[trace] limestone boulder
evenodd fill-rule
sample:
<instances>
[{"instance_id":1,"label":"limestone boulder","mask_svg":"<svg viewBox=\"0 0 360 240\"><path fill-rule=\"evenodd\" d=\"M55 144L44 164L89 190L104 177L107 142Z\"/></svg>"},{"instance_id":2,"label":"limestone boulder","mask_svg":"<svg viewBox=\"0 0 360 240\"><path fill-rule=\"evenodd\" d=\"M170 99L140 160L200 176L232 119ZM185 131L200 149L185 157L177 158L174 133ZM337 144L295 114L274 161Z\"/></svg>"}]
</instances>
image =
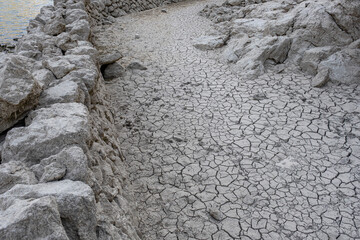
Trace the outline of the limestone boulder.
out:
<instances>
[{"instance_id":1,"label":"limestone boulder","mask_svg":"<svg viewBox=\"0 0 360 240\"><path fill-rule=\"evenodd\" d=\"M28 166L37 164L43 159L58 153L67 146L72 145L79 145L82 149L86 150L90 136L88 124L88 110L83 104L75 103L59 103L47 108L42 108L35 111L31 112L26 120L27 126L12 129L7 133L2 152L2 162L18 161L22 161Z\"/></svg>"},{"instance_id":2,"label":"limestone boulder","mask_svg":"<svg viewBox=\"0 0 360 240\"><path fill-rule=\"evenodd\" d=\"M98 57L98 51L92 46L84 45L86 46L79 46L71 49L67 51L66 50L66 55L87 55L91 57L94 61L96 61Z\"/></svg>"},{"instance_id":3,"label":"limestone boulder","mask_svg":"<svg viewBox=\"0 0 360 240\"><path fill-rule=\"evenodd\" d=\"M49 59L48 58L45 62L44 60L44 67L48 69L54 74L56 78L61 78L76 68L77 67L68 60L68 59L61 57L57 57Z\"/></svg>"},{"instance_id":4,"label":"limestone boulder","mask_svg":"<svg viewBox=\"0 0 360 240\"><path fill-rule=\"evenodd\" d=\"M1 197L0 200L0 235L2 239L48 239L69 240L62 223L60 215L58 211L58 206L54 197L50 196L46 196L36 199L8 199Z\"/></svg>"},{"instance_id":5,"label":"limestone boulder","mask_svg":"<svg viewBox=\"0 0 360 240\"><path fill-rule=\"evenodd\" d=\"M319 65L320 68L325 68L329 69L329 77L331 81L339 82L347 84L356 83L360 83L360 49L347 48L337 52L332 55L327 59L321 62Z\"/></svg>"},{"instance_id":6,"label":"limestone boulder","mask_svg":"<svg viewBox=\"0 0 360 240\"><path fill-rule=\"evenodd\" d=\"M96 240L96 210L94 194L91 188L84 183L78 181L65 180L53 182L36 184L37 185L25 185L19 184L0 196L0 205L5 206L4 209L13 202L17 201L17 199L25 201L26 200L30 201L36 199L41 203L44 197L50 198L53 200L51 209L55 209L55 203L56 201L58 212L57 218L60 215L61 224L65 230L66 234L69 239L92 240ZM38 222L34 222L34 227L38 226L39 229L47 227L47 223L42 226ZM47 214L40 214L42 221L46 221ZM19 209L14 209L13 212L19 211ZM58 234L56 231L54 234Z\"/></svg>"},{"instance_id":7,"label":"limestone boulder","mask_svg":"<svg viewBox=\"0 0 360 240\"><path fill-rule=\"evenodd\" d=\"M65 28L66 24L64 18L61 16L56 16L56 17L50 20L45 24L44 28L44 32L49 35L55 36L60 34L61 33L65 31Z\"/></svg>"},{"instance_id":8,"label":"limestone boulder","mask_svg":"<svg viewBox=\"0 0 360 240\"><path fill-rule=\"evenodd\" d=\"M42 88L46 88L49 84L55 80L55 77L51 71L47 69L43 68L43 69L36 70L32 72L32 77L33 75L34 80L38 82Z\"/></svg>"},{"instance_id":9,"label":"limestone boulder","mask_svg":"<svg viewBox=\"0 0 360 240\"><path fill-rule=\"evenodd\" d=\"M122 58L123 56L120 52L116 51L110 53L106 53L99 56L99 64L102 65L107 65L115 62Z\"/></svg>"},{"instance_id":10,"label":"limestone boulder","mask_svg":"<svg viewBox=\"0 0 360 240\"><path fill-rule=\"evenodd\" d=\"M65 22L66 24L70 24L78 20L83 19L88 21L88 16L87 12L81 9L69 9L66 11Z\"/></svg>"},{"instance_id":11,"label":"limestone boulder","mask_svg":"<svg viewBox=\"0 0 360 240\"><path fill-rule=\"evenodd\" d=\"M19 56L12 56L6 60L0 67L0 133L14 125L18 121L23 118L28 111L32 109L38 104L38 100L41 93L42 89L39 83L35 81L30 71L25 68L26 66L24 59Z\"/></svg>"},{"instance_id":12,"label":"limestone boulder","mask_svg":"<svg viewBox=\"0 0 360 240\"><path fill-rule=\"evenodd\" d=\"M89 39L90 33L90 25L88 21L84 19L80 19L76 21L71 23L71 24L66 25L66 31L70 33L69 34L73 36L74 39L79 40L86 41Z\"/></svg>"},{"instance_id":13,"label":"limestone boulder","mask_svg":"<svg viewBox=\"0 0 360 240\"><path fill-rule=\"evenodd\" d=\"M64 149L59 153L48 158L41 160L39 164L33 165L31 168L40 182L45 182L54 181L62 179L69 179L69 180L86 182L88 177L89 170L87 164L87 158L82 149L76 146L72 146Z\"/></svg>"},{"instance_id":14,"label":"limestone boulder","mask_svg":"<svg viewBox=\"0 0 360 240\"><path fill-rule=\"evenodd\" d=\"M83 91L79 85L79 84L73 81L69 80L64 80L66 81L62 81L58 84L48 88L48 89L44 90L39 100L39 106L43 107L51 105L55 103L70 103L74 102L81 103L85 103L86 94Z\"/></svg>"},{"instance_id":15,"label":"limestone boulder","mask_svg":"<svg viewBox=\"0 0 360 240\"><path fill-rule=\"evenodd\" d=\"M339 50L339 48L332 46L325 46L327 47L322 47L310 48L309 50L305 51L303 56L299 64L302 70L303 71L307 73L312 75L316 75L317 74L318 64L322 61L326 59L335 52Z\"/></svg>"},{"instance_id":16,"label":"limestone boulder","mask_svg":"<svg viewBox=\"0 0 360 240\"><path fill-rule=\"evenodd\" d=\"M203 36L196 39L195 39L193 44L195 48L202 50L211 50L222 47L226 42L228 40L228 36L224 35L220 35L222 36Z\"/></svg>"},{"instance_id":17,"label":"limestone boulder","mask_svg":"<svg viewBox=\"0 0 360 240\"><path fill-rule=\"evenodd\" d=\"M22 163L20 162L10 162L8 163L4 163L0 165L0 194L4 193L5 192L10 189L17 184L35 184L38 182L34 173Z\"/></svg>"},{"instance_id":18,"label":"limestone boulder","mask_svg":"<svg viewBox=\"0 0 360 240\"><path fill-rule=\"evenodd\" d=\"M71 72L62 79L65 80L69 80L77 82L77 83L81 82L85 84L86 88L86 89L81 88L83 89L84 93L92 91L95 86L96 83L99 75L99 73L97 70L97 69L80 68ZM87 92L86 90L87 88Z\"/></svg>"}]
</instances>

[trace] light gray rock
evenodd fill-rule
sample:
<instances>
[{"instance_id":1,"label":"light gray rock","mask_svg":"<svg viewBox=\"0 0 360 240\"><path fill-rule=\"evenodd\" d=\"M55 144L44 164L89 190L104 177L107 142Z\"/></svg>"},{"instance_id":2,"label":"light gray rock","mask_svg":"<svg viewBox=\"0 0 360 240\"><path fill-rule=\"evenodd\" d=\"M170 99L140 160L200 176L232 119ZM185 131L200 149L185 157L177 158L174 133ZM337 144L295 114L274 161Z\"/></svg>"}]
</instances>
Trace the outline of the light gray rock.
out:
<instances>
[{"instance_id":1,"label":"light gray rock","mask_svg":"<svg viewBox=\"0 0 360 240\"><path fill-rule=\"evenodd\" d=\"M40 94L42 90L40 85L34 79L30 72L24 68L26 65L23 58L16 56L12 56L4 62L0 68L0 133L12 126L19 120L23 118L26 113L37 105Z\"/></svg>"},{"instance_id":2,"label":"light gray rock","mask_svg":"<svg viewBox=\"0 0 360 240\"><path fill-rule=\"evenodd\" d=\"M110 64L105 67L103 71L103 76L105 80L110 80L116 78L117 78L123 75L125 71L124 67L120 64L116 62L111 64Z\"/></svg>"},{"instance_id":3,"label":"light gray rock","mask_svg":"<svg viewBox=\"0 0 360 240\"><path fill-rule=\"evenodd\" d=\"M240 74L255 77L265 72L265 62L272 64L279 64L283 63L286 59L288 53L291 46L291 39L286 37L265 37L261 39L255 39L250 43L246 45L243 49L239 49L236 54L239 59L234 66L234 70Z\"/></svg>"},{"instance_id":4,"label":"light gray rock","mask_svg":"<svg viewBox=\"0 0 360 240\"><path fill-rule=\"evenodd\" d=\"M41 107L48 106L55 103L69 103L74 102L81 103L85 103L85 94L81 88L80 88L79 84L73 81L67 80L65 80L54 86L49 88L44 91L43 92L39 100L39 104Z\"/></svg>"},{"instance_id":5,"label":"light gray rock","mask_svg":"<svg viewBox=\"0 0 360 240\"><path fill-rule=\"evenodd\" d=\"M318 66L319 63L330 56L330 55L339 50L339 48L332 46L328 46L324 47L312 48L304 52L304 54L299 64L302 70L303 71L307 73L312 75L316 75Z\"/></svg>"},{"instance_id":6,"label":"light gray rock","mask_svg":"<svg viewBox=\"0 0 360 240\"><path fill-rule=\"evenodd\" d=\"M202 50L213 50L213 49L222 47L226 42L228 40L228 36L203 36L194 40L194 47L199 49Z\"/></svg>"},{"instance_id":7,"label":"light gray rock","mask_svg":"<svg viewBox=\"0 0 360 240\"><path fill-rule=\"evenodd\" d=\"M321 87L325 85L329 80L329 69L324 67L320 69L317 74L312 80L311 85L314 87Z\"/></svg>"},{"instance_id":8,"label":"light gray rock","mask_svg":"<svg viewBox=\"0 0 360 240\"><path fill-rule=\"evenodd\" d=\"M78 46L78 44L76 40L72 38L72 37L69 33L65 32L64 32L60 34L56 37L56 46L58 46L61 50L66 51L73 48Z\"/></svg>"},{"instance_id":9,"label":"light gray rock","mask_svg":"<svg viewBox=\"0 0 360 240\"><path fill-rule=\"evenodd\" d=\"M68 239L92 240L96 240L96 234L95 230L96 226L96 211L94 195L90 187L84 183L77 181L76 182L69 180L59 181L39 184L35 185L17 185L2 195L0 197L0 201L1 205L5 206L10 202L16 201L16 199L27 200L40 199L47 196L53 197L58 205L58 211L60 214L61 222L66 232ZM37 227L40 223L36 223Z\"/></svg>"},{"instance_id":10,"label":"light gray rock","mask_svg":"<svg viewBox=\"0 0 360 240\"><path fill-rule=\"evenodd\" d=\"M66 146L76 144L85 150L87 147L87 142L90 136L88 126L88 111L84 105L77 103L64 103L62 104L55 104L48 108L44 108L31 112L27 120L27 127L21 127L10 130L7 135L3 146L2 155L2 162L19 161L25 162L27 166L37 164L43 159L58 153Z\"/></svg>"},{"instance_id":11,"label":"light gray rock","mask_svg":"<svg viewBox=\"0 0 360 240\"><path fill-rule=\"evenodd\" d=\"M65 22L66 24L70 24L78 20L84 19L84 20L88 21L88 16L87 12L81 9L69 9L66 11Z\"/></svg>"},{"instance_id":12,"label":"light gray rock","mask_svg":"<svg viewBox=\"0 0 360 240\"><path fill-rule=\"evenodd\" d=\"M69 240L63 227L55 198L50 196L45 196L37 199L23 199L25 200L16 199L9 201L4 201L4 199L0 199L0 235L2 239L48 239Z\"/></svg>"},{"instance_id":13,"label":"light gray rock","mask_svg":"<svg viewBox=\"0 0 360 240\"><path fill-rule=\"evenodd\" d=\"M69 32L70 35L72 35L72 38L76 40L86 41L89 39L90 33L90 26L88 21L83 19L81 19L66 25L66 31Z\"/></svg>"},{"instance_id":14,"label":"light gray rock","mask_svg":"<svg viewBox=\"0 0 360 240\"><path fill-rule=\"evenodd\" d=\"M71 72L62 79L65 80L69 80L78 82L80 81L84 83L86 87L89 92L92 91L95 85L99 75L99 73L97 70L93 69L84 68L80 68ZM84 93L86 90L85 88Z\"/></svg>"},{"instance_id":15,"label":"light gray rock","mask_svg":"<svg viewBox=\"0 0 360 240\"><path fill-rule=\"evenodd\" d=\"M115 62L122 58L123 56L120 52L116 51L113 51L115 52L104 54L105 55L100 55L99 58L99 64L102 65L110 64Z\"/></svg>"},{"instance_id":16,"label":"light gray rock","mask_svg":"<svg viewBox=\"0 0 360 240\"><path fill-rule=\"evenodd\" d=\"M341 51L337 52L332 55L326 60L322 61L319 65L319 68L329 68L329 77L331 81L339 82L347 84L354 83L360 83L360 49L352 49L348 48Z\"/></svg>"},{"instance_id":17,"label":"light gray rock","mask_svg":"<svg viewBox=\"0 0 360 240\"><path fill-rule=\"evenodd\" d=\"M22 163L20 162L10 162L8 163L4 163L0 165L0 194L4 193L15 185L18 184L35 184L38 182L33 172Z\"/></svg>"},{"instance_id":18,"label":"light gray rock","mask_svg":"<svg viewBox=\"0 0 360 240\"><path fill-rule=\"evenodd\" d=\"M88 177L87 158L82 149L76 146L68 147L63 150L59 153L55 155L48 158L44 159L38 164L31 167L34 172L36 176L41 182L45 182L57 180L62 179L67 179L75 181L81 181L86 182Z\"/></svg>"},{"instance_id":19,"label":"light gray rock","mask_svg":"<svg viewBox=\"0 0 360 240\"><path fill-rule=\"evenodd\" d=\"M79 46L74 48L73 48L67 51L66 50L66 55L87 55L91 57L94 61L96 61L98 57L98 52L94 47L90 46Z\"/></svg>"},{"instance_id":20,"label":"light gray rock","mask_svg":"<svg viewBox=\"0 0 360 240\"><path fill-rule=\"evenodd\" d=\"M56 16L56 17L50 20L45 24L44 28L44 32L49 35L55 36L60 34L61 33L65 31L65 26L66 26L64 18L61 16Z\"/></svg>"},{"instance_id":21,"label":"light gray rock","mask_svg":"<svg viewBox=\"0 0 360 240\"><path fill-rule=\"evenodd\" d=\"M51 71L47 69L41 69L32 72L32 75L35 81L37 81L42 88L46 88L51 82L55 80L55 77Z\"/></svg>"},{"instance_id":22,"label":"light gray rock","mask_svg":"<svg viewBox=\"0 0 360 240\"><path fill-rule=\"evenodd\" d=\"M44 61L44 67L50 70L58 79L63 77L71 71L75 69L77 67L73 64L67 59L63 57L56 57Z\"/></svg>"}]
</instances>

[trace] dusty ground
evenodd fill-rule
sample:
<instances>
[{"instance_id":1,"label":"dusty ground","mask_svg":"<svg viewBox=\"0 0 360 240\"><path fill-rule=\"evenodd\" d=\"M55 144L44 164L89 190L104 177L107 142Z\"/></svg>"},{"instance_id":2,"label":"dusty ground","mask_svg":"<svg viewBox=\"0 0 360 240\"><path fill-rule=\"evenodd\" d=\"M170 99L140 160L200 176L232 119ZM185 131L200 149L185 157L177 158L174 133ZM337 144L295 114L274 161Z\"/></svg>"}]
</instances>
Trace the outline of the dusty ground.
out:
<instances>
[{"instance_id":1,"label":"dusty ground","mask_svg":"<svg viewBox=\"0 0 360 240\"><path fill-rule=\"evenodd\" d=\"M186 3L166 7L167 14L158 9L121 18L113 25L98 35L98 47L111 51L117 49L125 55L123 65L135 60L144 64L148 70L129 70L125 75L110 82L107 86L112 98L120 138L138 201L139 213L141 220L139 228L143 235L143 239L351 239L360 238L360 139L360 86L330 85L321 89L310 88L310 79L300 73L288 74L268 73L256 79L250 80L241 79L230 71L228 66L216 60L216 52L203 52L192 47L192 39L212 31L210 22L196 14L206 5L217 0Z\"/></svg>"}]
</instances>

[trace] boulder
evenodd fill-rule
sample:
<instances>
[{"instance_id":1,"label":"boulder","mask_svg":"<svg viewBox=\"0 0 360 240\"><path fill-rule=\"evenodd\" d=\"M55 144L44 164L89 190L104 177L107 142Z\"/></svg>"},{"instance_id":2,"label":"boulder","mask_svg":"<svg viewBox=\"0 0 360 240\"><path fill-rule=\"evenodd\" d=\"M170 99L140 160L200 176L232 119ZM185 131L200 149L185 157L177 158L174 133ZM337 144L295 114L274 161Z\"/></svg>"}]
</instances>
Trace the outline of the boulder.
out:
<instances>
[{"instance_id":1,"label":"boulder","mask_svg":"<svg viewBox=\"0 0 360 240\"><path fill-rule=\"evenodd\" d=\"M10 162L8 163L4 163L0 165L0 195L10 189L17 184L35 184L38 182L36 178L34 173L22 163L20 162Z\"/></svg>"},{"instance_id":2,"label":"boulder","mask_svg":"<svg viewBox=\"0 0 360 240\"><path fill-rule=\"evenodd\" d=\"M42 88L46 88L51 82L55 80L55 76L53 74L50 70L46 69L43 68L43 69L33 71L32 74L33 77L35 81L37 81Z\"/></svg>"},{"instance_id":3,"label":"boulder","mask_svg":"<svg viewBox=\"0 0 360 240\"><path fill-rule=\"evenodd\" d=\"M80 46L73 48L67 51L66 50L66 55L87 55L91 57L94 61L96 61L98 57L98 51L92 46Z\"/></svg>"},{"instance_id":4,"label":"boulder","mask_svg":"<svg viewBox=\"0 0 360 240\"><path fill-rule=\"evenodd\" d=\"M222 47L226 42L228 40L228 36L220 35L222 36L203 36L198 38L194 40L194 47L201 50L213 50L213 49Z\"/></svg>"},{"instance_id":5,"label":"boulder","mask_svg":"<svg viewBox=\"0 0 360 240\"><path fill-rule=\"evenodd\" d=\"M77 181L76 182L68 180L37 184L35 185L25 185L19 184L0 196L0 205L5 206L10 205L9 203L17 201L17 199L30 201L38 198L40 202L43 197L52 197L57 204L61 222L69 239L92 240L96 240L96 210L94 194L91 188L84 183ZM47 224L40 225L39 222L34 222L34 226L38 226L38 228L47 227ZM42 215L42 219L46 220L45 215ZM13 212L17 212L15 208Z\"/></svg>"},{"instance_id":6,"label":"boulder","mask_svg":"<svg viewBox=\"0 0 360 240\"><path fill-rule=\"evenodd\" d=\"M86 182L88 177L87 158L82 149L76 146L68 147L64 149L59 153L48 158L41 160L39 164L33 165L31 168L40 182L46 182L58 180L63 179L67 179L75 181L81 181Z\"/></svg>"},{"instance_id":7,"label":"boulder","mask_svg":"<svg viewBox=\"0 0 360 240\"><path fill-rule=\"evenodd\" d=\"M339 48L332 46L328 46L324 47L320 47L312 48L304 52L304 54L299 64L302 70L303 71L307 73L312 75L316 75L318 66L319 63L330 56L330 55L339 50Z\"/></svg>"},{"instance_id":8,"label":"boulder","mask_svg":"<svg viewBox=\"0 0 360 240\"><path fill-rule=\"evenodd\" d=\"M63 77L71 71L75 69L77 67L73 64L67 59L63 57L53 57L55 58L48 59L44 61L44 67L50 70L55 76L58 79Z\"/></svg>"},{"instance_id":9,"label":"boulder","mask_svg":"<svg viewBox=\"0 0 360 240\"><path fill-rule=\"evenodd\" d=\"M98 71L94 69L81 68L71 72L63 78L64 82L65 80L69 80L78 82L82 82L84 83L86 87L88 92L92 91L95 85L99 75L99 73ZM86 95L86 89L84 90L83 88L83 90L85 93Z\"/></svg>"},{"instance_id":10,"label":"boulder","mask_svg":"<svg viewBox=\"0 0 360 240\"><path fill-rule=\"evenodd\" d=\"M355 49L347 48L337 52L332 55L326 60L322 61L319 65L319 68L329 68L329 77L331 81L333 81L347 84L356 83L360 83L360 49Z\"/></svg>"},{"instance_id":11,"label":"boulder","mask_svg":"<svg viewBox=\"0 0 360 240\"><path fill-rule=\"evenodd\" d=\"M83 19L80 19L76 21L71 23L71 24L66 25L66 31L76 40L88 41L90 34L90 26L88 21Z\"/></svg>"},{"instance_id":12,"label":"boulder","mask_svg":"<svg viewBox=\"0 0 360 240\"><path fill-rule=\"evenodd\" d=\"M38 100L42 90L40 84L36 82L30 72L25 68L26 64L21 56L12 56L5 61L0 68L0 133L14 125L18 121L24 117L26 113L38 104Z\"/></svg>"},{"instance_id":13,"label":"boulder","mask_svg":"<svg viewBox=\"0 0 360 240\"><path fill-rule=\"evenodd\" d=\"M43 159L58 153L67 146L76 144L85 150L87 149L87 142L90 137L88 125L88 113L87 109L84 105L77 103L59 103L47 108L42 108L32 112L26 120L27 126L12 129L8 132L3 146L2 157L2 162L18 161L22 161L28 166L37 164Z\"/></svg>"},{"instance_id":14,"label":"boulder","mask_svg":"<svg viewBox=\"0 0 360 240\"><path fill-rule=\"evenodd\" d=\"M124 74L125 70L123 66L120 64L116 62L105 66L103 70L102 69L104 79L107 80L109 80L120 77Z\"/></svg>"},{"instance_id":15,"label":"boulder","mask_svg":"<svg viewBox=\"0 0 360 240\"><path fill-rule=\"evenodd\" d=\"M64 18L61 16L56 16L56 17L50 20L45 24L44 28L44 32L49 35L55 36L60 34L61 33L65 31L65 28L66 24Z\"/></svg>"},{"instance_id":16,"label":"boulder","mask_svg":"<svg viewBox=\"0 0 360 240\"><path fill-rule=\"evenodd\" d=\"M314 87L321 87L325 85L329 80L329 69L324 67L320 69L317 74L312 80L311 85Z\"/></svg>"},{"instance_id":17,"label":"boulder","mask_svg":"<svg viewBox=\"0 0 360 240\"><path fill-rule=\"evenodd\" d=\"M69 240L69 239L62 224L60 215L58 211L58 206L54 197L50 196L46 196L36 199L8 199L0 198L0 235L2 239L48 239Z\"/></svg>"},{"instance_id":18,"label":"boulder","mask_svg":"<svg viewBox=\"0 0 360 240\"><path fill-rule=\"evenodd\" d=\"M48 106L55 103L70 103L74 102L81 103L85 103L85 94L81 88L80 88L79 84L73 81L69 80L64 80L66 81L62 81L58 84L52 87L50 87L44 91L43 92L39 100L39 104L41 107Z\"/></svg>"},{"instance_id":19,"label":"boulder","mask_svg":"<svg viewBox=\"0 0 360 240\"><path fill-rule=\"evenodd\" d=\"M99 59L99 63L102 67L102 65L107 65L115 62L122 58L123 56L120 52L116 51L110 53L108 53L101 55L100 55Z\"/></svg>"},{"instance_id":20,"label":"boulder","mask_svg":"<svg viewBox=\"0 0 360 240\"><path fill-rule=\"evenodd\" d=\"M66 9L66 13L65 20L66 24L70 24L78 20L84 19L84 20L88 21L88 16L87 12L81 9L68 9L67 11Z\"/></svg>"}]
</instances>

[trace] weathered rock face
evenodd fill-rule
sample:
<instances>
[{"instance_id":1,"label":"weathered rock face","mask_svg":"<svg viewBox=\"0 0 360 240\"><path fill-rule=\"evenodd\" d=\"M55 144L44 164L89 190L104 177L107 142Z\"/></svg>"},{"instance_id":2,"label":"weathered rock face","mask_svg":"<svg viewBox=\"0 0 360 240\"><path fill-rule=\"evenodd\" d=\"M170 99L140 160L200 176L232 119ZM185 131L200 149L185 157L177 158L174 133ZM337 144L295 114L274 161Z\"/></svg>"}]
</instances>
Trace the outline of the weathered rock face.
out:
<instances>
[{"instance_id":1,"label":"weathered rock face","mask_svg":"<svg viewBox=\"0 0 360 240\"><path fill-rule=\"evenodd\" d=\"M123 1L115 0L92 0L89 5L87 5L88 12L90 12L92 18L98 21L105 23L110 19L114 17L118 17L123 16L129 13L142 11L150 9L164 5L164 4L180 2L185 0L121 0Z\"/></svg>"},{"instance_id":2,"label":"weathered rock face","mask_svg":"<svg viewBox=\"0 0 360 240\"><path fill-rule=\"evenodd\" d=\"M360 31L357 22L360 22L360 2L350 0L342 1L338 0L334 1L321 0L311 1L306 0L292 1L280 1L276 0L256 1L233 0L225 2L222 6L213 5L206 7L200 14L207 17L216 23L217 29L221 32L231 32L231 38L224 50L223 58L234 65L234 70L246 76L256 76L262 74L268 66L272 66L281 63L298 66L305 72L315 76L321 69L329 68L329 80L346 83L359 82L359 56L357 50L350 45L360 38ZM288 39L281 44L277 41L265 41L270 37ZM272 54L268 55L270 50Z\"/></svg>"},{"instance_id":3,"label":"weathered rock face","mask_svg":"<svg viewBox=\"0 0 360 240\"><path fill-rule=\"evenodd\" d=\"M42 90L40 84L34 79L29 70L24 67L25 58L14 56L8 57L8 59L0 69L0 133L12 126L23 117L30 110L37 105L39 96Z\"/></svg>"},{"instance_id":4,"label":"weathered rock face","mask_svg":"<svg viewBox=\"0 0 360 240\"><path fill-rule=\"evenodd\" d=\"M2 152L2 162L21 161L29 165L37 164L42 159L58 153L65 147L69 145L76 144L85 149L89 140L88 111L84 105L75 103L69 103L65 104L54 104L50 107L37 110L32 112L27 119L27 126L10 130L6 137Z\"/></svg>"},{"instance_id":5,"label":"weathered rock face","mask_svg":"<svg viewBox=\"0 0 360 240\"><path fill-rule=\"evenodd\" d=\"M76 182L68 180L54 182L34 185L17 185L10 190L0 196L0 209L4 211L1 221L6 223L5 218L11 211L5 209L14 204L29 204L30 201L30 206L24 209L24 207L20 208L30 213L32 212L36 215L31 216L23 215L24 220L30 222L39 218L49 216L53 223L48 226L45 223L40 225L36 221L25 227L36 229L37 225L39 232L32 233L36 237L35 233L46 236L51 234L51 228L57 227L60 231L52 234L59 234L63 239L67 239L66 236L71 239L96 239L96 235L95 231L96 225L96 211L94 194L91 188L87 185L81 182ZM22 228L20 220L21 216L12 220L9 224L4 226L4 232L11 234L11 227L15 230L15 234L27 234L25 230L23 233L18 229ZM62 233L61 229L60 221L67 234ZM9 210L17 211L19 206L15 206ZM43 209L44 213L40 212L36 213L36 209ZM38 200L31 203L32 198ZM38 203L40 206L36 207Z\"/></svg>"},{"instance_id":6,"label":"weathered rock face","mask_svg":"<svg viewBox=\"0 0 360 240\"><path fill-rule=\"evenodd\" d=\"M58 211L58 206L54 197L48 196L36 199L19 199L9 200L1 198L0 201L0 234L3 239L50 239L69 240L69 239L62 225L60 215Z\"/></svg>"}]
</instances>

